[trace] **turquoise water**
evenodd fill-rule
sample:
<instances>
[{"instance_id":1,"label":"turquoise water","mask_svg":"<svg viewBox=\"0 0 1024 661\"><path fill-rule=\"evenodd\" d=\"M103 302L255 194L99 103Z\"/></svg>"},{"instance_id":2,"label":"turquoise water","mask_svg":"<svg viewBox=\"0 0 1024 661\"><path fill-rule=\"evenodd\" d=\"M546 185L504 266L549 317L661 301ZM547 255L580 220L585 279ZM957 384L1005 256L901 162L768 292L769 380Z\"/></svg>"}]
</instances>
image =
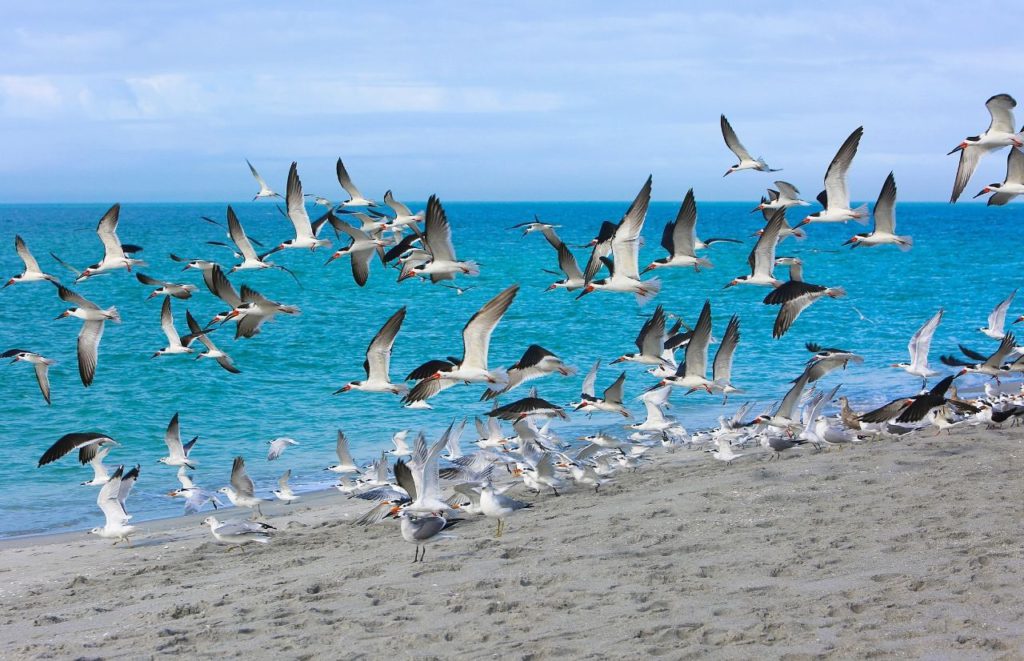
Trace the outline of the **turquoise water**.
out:
<instances>
[{"instance_id":1,"label":"turquoise water","mask_svg":"<svg viewBox=\"0 0 1024 661\"><path fill-rule=\"evenodd\" d=\"M397 379L427 358L461 354L461 328L479 306L509 284L519 282L522 290L493 337L491 366L512 364L529 343L539 343L577 365L582 374L573 378L550 377L536 383L543 397L565 404L578 395L582 375L597 357L608 361L629 350L642 319L631 296L596 293L576 302L574 293L543 291L555 278L540 269L557 269L555 254L542 237L505 229L534 215L560 225L559 234L570 244L592 239L602 219L618 219L629 203L451 203L446 204L459 257L481 263L481 276L459 281L475 288L460 296L450 289L412 281L396 284L397 271L374 264L366 288L354 286L347 259L323 266L329 253L292 250L271 258L295 271L302 288L283 272L242 272L231 277L237 288L245 282L274 300L302 307L300 317L279 317L254 339L233 341L231 329L214 335L244 373L232 376L210 362L179 356L149 358L166 341L159 328L160 299L146 300L149 290L124 272L94 278L73 288L102 306L117 305L125 323L107 326L94 385L84 390L77 375L75 341L80 321L54 318L66 307L47 283L17 285L0 291L0 350L15 347L36 351L59 361L51 370L53 406L45 406L29 365L0 366L0 456L6 469L0 472L0 537L102 525L94 488L78 486L92 474L71 456L37 470L38 456L59 437L71 431L101 431L120 441L106 462L142 465L141 477L128 505L137 522L181 513L181 503L162 495L176 486L175 470L155 462L166 453L162 435L171 416L180 411L183 437L201 436L194 452L197 483L209 489L227 485L232 457L243 454L260 493L269 497L281 472L290 467L297 490L330 483L322 468L333 462L335 431L345 429L358 462L370 461L401 427L436 434L452 419L482 414L490 407L477 401L481 387L454 387L432 400L432 411L402 410L397 398L362 393L330 394L342 384L361 377L365 346L383 322L402 304L410 310L395 347L391 373ZM841 375L845 393L866 405L917 388L917 380L887 365L905 359L908 338L939 306L948 310L932 348L932 363L961 342L987 353L995 343L977 332L992 307L1018 285L1024 255L1018 248L1023 207L902 203L897 206L898 232L915 236L915 248L906 254L890 247L850 250L839 245L861 225L810 225L806 242L786 241L778 252L803 257L806 281L847 288L848 299L815 303L782 340L770 339L776 308L762 305L764 288L722 286L746 270L746 258L761 220L748 203L699 203L698 235L744 238L745 245L717 244L707 252L716 268L700 273L676 268L658 271L665 285L657 301L692 323L706 297L712 300L715 333L720 336L731 313L740 314L742 338L735 359L734 383L747 393L734 396L726 410L747 398L767 404L784 393L806 359L805 340L852 349L865 356L865 363ZM128 204L122 208L119 235L124 242L144 245L145 273L163 279L196 283L201 291L188 302L172 301L177 325L183 332L185 306L203 321L225 307L202 286L201 275L168 260L168 252L233 264L230 252L204 242L224 239L224 231L200 220L202 214L224 219L224 204ZM80 267L98 260L102 247L92 230L108 205L0 205L0 279L21 271L12 242L20 233L47 272L72 280L48 255L49 250ZM288 237L291 226L270 203L242 203L234 206L249 234L271 245ZM723 412L720 396L674 394L672 413L691 430L711 423ZM675 216L677 203L653 203L649 212L641 263L663 256L658 242L664 221ZM556 429L564 438L621 423L621 418L578 416ZM286 435L301 442L274 463L265 461L268 439ZM628 366L627 395L636 396L653 381L640 366ZM615 366L601 369L599 390L619 373ZM1010 309L1010 319L1024 311L1024 299ZM575 251L583 264L587 251Z\"/></svg>"}]
</instances>

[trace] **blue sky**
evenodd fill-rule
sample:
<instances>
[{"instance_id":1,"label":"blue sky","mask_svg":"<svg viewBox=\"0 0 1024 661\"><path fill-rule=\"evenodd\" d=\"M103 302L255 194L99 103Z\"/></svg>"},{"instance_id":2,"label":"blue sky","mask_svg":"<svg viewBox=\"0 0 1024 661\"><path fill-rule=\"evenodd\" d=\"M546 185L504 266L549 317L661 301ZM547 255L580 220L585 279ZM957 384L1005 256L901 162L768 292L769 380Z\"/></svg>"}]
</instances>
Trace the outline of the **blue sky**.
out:
<instances>
[{"instance_id":1,"label":"blue sky","mask_svg":"<svg viewBox=\"0 0 1024 661\"><path fill-rule=\"evenodd\" d=\"M8 5L0 34L0 202L81 201L240 200L255 192L243 159L248 158L281 190L289 162L297 159L306 189L335 199L340 195L332 164L340 155L363 192L379 198L390 187L402 199L498 200L629 199L652 172L656 199L677 200L693 185L699 200L755 200L775 176L748 172L721 178L734 159L721 140L717 117L725 112L750 151L765 158L809 197L817 193L828 161L851 130L863 123L866 133L850 176L853 198L874 200L886 174L895 169L901 200L947 200L957 162L946 151L988 125L984 100L1003 91L1024 99L1018 39L1013 32L971 28L982 17L1003 15L1006 4L913 2L801 3L722 3L512 2L273 3L246 1L160 3L50 2ZM967 193L1003 178L1004 156L984 161Z\"/></svg>"}]
</instances>

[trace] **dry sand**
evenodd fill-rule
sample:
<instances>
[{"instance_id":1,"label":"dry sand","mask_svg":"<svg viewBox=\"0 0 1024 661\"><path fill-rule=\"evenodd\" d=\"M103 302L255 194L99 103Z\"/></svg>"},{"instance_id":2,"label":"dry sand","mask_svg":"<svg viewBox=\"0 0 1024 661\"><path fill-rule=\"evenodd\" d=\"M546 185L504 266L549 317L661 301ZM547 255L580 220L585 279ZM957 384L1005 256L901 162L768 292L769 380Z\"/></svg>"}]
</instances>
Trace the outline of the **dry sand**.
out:
<instances>
[{"instance_id":1,"label":"dry sand","mask_svg":"<svg viewBox=\"0 0 1024 661\"><path fill-rule=\"evenodd\" d=\"M425 564L412 565L413 547L402 541L395 522L362 529L347 522L367 505L330 493L268 512L282 532L271 545L230 552L215 543L196 517L146 524L131 550L81 533L2 543L0 638L4 658L138 658L186 655L208 658L380 658L389 657L612 658L713 656L738 659L831 657L1024 658L1024 564L1021 547L1024 432L967 431L948 436L867 443L838 452L791 451L779 462L758 453L726 466L699 452L661 453L637 474L622 474L598 494L588 491L536 498L536 507L510 520L504 538L493 539L493 522L475 518L458 526L458 539L429 547Z\"/></svg>"}]
</instances>

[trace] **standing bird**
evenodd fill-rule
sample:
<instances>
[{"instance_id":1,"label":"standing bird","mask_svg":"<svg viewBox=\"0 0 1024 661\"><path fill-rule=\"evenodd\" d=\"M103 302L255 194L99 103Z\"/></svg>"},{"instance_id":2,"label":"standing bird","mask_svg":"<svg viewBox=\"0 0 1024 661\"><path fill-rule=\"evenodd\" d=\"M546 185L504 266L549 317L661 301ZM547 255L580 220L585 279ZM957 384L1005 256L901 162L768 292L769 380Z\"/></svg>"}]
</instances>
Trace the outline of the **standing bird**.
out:
<instances>
[{"instance_id":1,"label":"standing bird","mask_svg":"<svg viewBox=\"0 0 1024 661\"><path fill-rule=\"evenodd\" d=\"M57 317L58 319L71 316L81 319L83 323L77 340L77 355L80 378L85 387L89 387L93 381L98 359L98 347L104 331L105 323L108 319L120 324L121 319L115 306L105 310L58 283L54 283L58 290L59 297L66 302L76 304Z\"/></svg>"},{"instance_id":2,"label":"standing bird","mask_svg":"<svg viewBox=\"0 0 1024 661\"><path fill-rule=\"evenodd\" d=\"M912 375L922 378L922 388L926 387L928 378L939 373L929 368L928 357L930 350L930 346L936 330L943 317L944 312L941 308L917 330L911 338L907 348L911 359L909 363L904 362L893 364L892 367L902 369Z\"/></svg>"},{"instance_id":3,"label":"standing bird","mask_svg":"<svg viewBox=\"0 0 1024 661\"><path fill-rule=\"evenodd\" d=\"M988 193L995 193L988 198L987 205L992 206L1003 206L1018 196L1024 194L1024 152L1017 148L1011 148L1007 160L1007 172L1003 182L989 184L984 189L974 196L975 198Z\"/></svg>"},{"instance_id":4,"label":"standing bird","mask_svg":"<svg viewBox=\"0 0 1024 661\"><path fill-rule=\"evenodd\" d=\"M165 432L164 441L168 449L168 456L158 459L160 463L170 466L186 467L194 470L196 462L189 459L189 454L198 439L198 435L194 437L187 443L181 443L179 415L176 411Z\"/></svg>"},{"instance_id":5,"label":"standing bird","mask_svg":"<svg viewBox=\"0 0 1024 661\"><path fill-rule=\"evenodd\" d=\"M688 190L675 220L666 224L662 234L661 244L670 256L654 260L640 274L662 267L691 267L698 273L701 267L708 268L712 267L710 260L696 257L696 232L697 210L692 188Z\"/></svg>"},{"instance_id":6,"label":"standing bird","mask_svg":"<svg viewBox=\"0 0 1024 661\"><path fill-rule=\"evenodd\" d=\"M255 201L261 198L274 197L280 198L280 195L269 188L265 181L251 163L246 159L247 164L253 177L259 186L259 190L252 200Z\"/></svg>"},{"instance_id":7,"label":"standing bird","mask_svg":"<svg viewBox=\"0 0 1024 661\"><path fill-rule=\"evenodd\" d=\"M244 458L238 455L234 460L230 479L231 485L223 487L217 491L224 494L229 499L233 506L249 508L254 511L253 517L262 516L260 509L260 504L266 501L254 495L255 485L246 472Z\"/></svg>"},{"instance_id":8,"label":"standing bird","mask_svg":"<svg viewBox=\"0 0 1024 661\"><path fill-rule=\"evenodd\" d=\"M776 262L775 256L782 228L785 223L785 209L779 209L774 212L771 219L761 233L757 242L748 257L748 264L752 273L735 278L724 286L727 288L742 284L776 287L782 283L774 277L774 269Z\"/></svg>"},{"instance_id":9,"label":"standing bird","mask_svg":"<svg viewBox=\"0 0 1024 661\"><path fill-rule=\"evenodd\" d=\"M807 283L802 280L802 261L798 258L783 258L790 266L790 279L769 293L762 302L767 305L781 305L773 327L773 338L778 339L784 335L802 312L813 303L823 297L838 298L845 296L845 290L840 287L829 287Z\"/></svg>"},{"instance_id":10,"label":"standing bird","mask_svg":"<svg viewBox=\"0 0 1024 661\"><path fill-rule=\"evenodd\" d=\"M441 532L454 526L460 519L448 520L443 516L431 513L427 514L417 513L407 510L403 510L394 515L397 518L401 519L401 533L404 540L416 545L413 563L422 562L425 556L426 544L454 538L454 536Z\"/></svg>"},{"instance_id":11,"label":"standing bird","mask_svg":"<svg viewBox=\"0 0 1024 661\"><path fill-rule=\"evenodd\" d=\"M330 247L330 240L317 238L319 233L323 226L333 215L329 212L315 222L311 222L306 207L300 179L297 173L297 163L293 161L289 170L286 194L286 214L293 226L296 238L286 240L277 246L276 250L300 248L307 248L311 251L315 251L319 247Z\"/></svg>"},{"instance_id":12,"label":"standing bird","mask_svg":"<svg viewBox=\"0 0 1024 661\"><path fill-rule=\"evenodd\" d=\"M909 236L899 236L895 234L895 207L897 190L892 172L890 172L884 183L874 208L874 229L869 233L858 233L846 241L843 245L851 245L851 249L862 245L868 247L886 244L895 244L904 252L910 250L913 245L913 239Z\"/></svg>"},{"instance_id":13,"label":"standing bird","mask_svg":"<svg viewBox=\"0 0 1024 661\"><path fill-rule=\"evenodd\" d=\"M389 318L374 337L368 347L363 365L366 375L366 379L359 381L352 381L338 389L332 394L337 394L352 390L368 392L387 392L400 395L408 389L402 384L393 384L390 379L390 362L394 343L406 316L406 308L402 307Z\"/></svg>"},{"instance_id":14,"label":"standing bird","mask_svg":"<svg viewBox=\"0 0 1024 661\"><path fill-rule=\"evenodd\" d=\"M365 198L359 190L353 183L345 167L341 158L338 158L336 165L336 172L339 183L344 190L349 194L349 199L340 203L339 207L373 207L378 206L376 202L370 199Z\"/></svg>"},{"instance_id":15,"label":"standing bird","mask_svg":"<svg viewBox=\"0 0 1024 661\"><path fill-rule=\"evenodd\" d=\"M765 172L774 172L780 170L771 168L761 157L755 159L751 155L740 142L735 132L723 113L720 118L720 125L724 140L727 146L739 159L739 163L732 166L726 171L723 177L738 171L750 169Z\"/></svg>"},{"instance_id":16,"label":"standing bird","mask_svg":"<svg viewBox=\"0 0 1024 661\"><path fill-rule=\"evenodd\" d=\"M23 239L19 235L15 235L15 245L16 251L24 266L22 273L12 277L2 286L5 288L11 285L24 282L31 282L46 281L57 282L57 278L42 271L36 259L31 253Z\"/></svg>"},{"instance_id":17,"label":"standing bird","mask_svg":"<svg viewBox=\"0 0 1024 661\"><path fill-rule=\"evenodd\" d=\"M846 222L852 219L863 224L867 224L867 204L854 209L850 209L850 199L847 181L847 173L858 148L863 132L863 127L858 127L848 137L836 154L826 172L824 180L825 190L818 194L817 199L824 209L813 213L804 218L798 226L814 222Z\"/></svg>"},{"instance_id":18,"label":"standing bird","mask_svg":"<svg viewBox=\"0 0 1024 661\"><path fill-rule=\"evenodd\" d=\"M139 475L140 466L136 466L125 474L123 466L119 466L107 482L100 490L97 497L97 503L105 517L105 523L103 527L94 527L89 532L103 538L114 539L114 543L123 542L130 546L130 536L135 532L135 527L127 524L131 516L126 512L125 503Z\"/></svg>"},{"instance_id":19,"label":"standing bird","mask_svg":"<svg viewBox=\"0 0 1024 661\"><path fill-rule=\"evenodd\" d=\"M955 203L966 187L980 160L984 155L1007 146L1018 149L1024 145L1021 134L1016 132L1013 111L1017 104L1014 98L1008 94L998 94L988 99L985 104L991 117L990 125L982 135L967 137L946 155L960 152L959 162L950 200L951 203Z\"/></svg>"},{"instance_id":20,"label":"standing bird","mask_svg":"<svg viewBox=\"0 0 1024 661\"><path fill-rule=\"evenodd\" d=\"M496 537L501 537L504 527L505 519L524 509L531 508L532 504L516 500L498 491L489 480L482 487L480 495L480 506L481 512L484 516L497 519Z\"/></svg>"},{"instance_id":21,"label":"standing bird","mask_svg":"<svg viewBox=\"0 0 1024 661\"><path fill-rule=\"evenodd\" d=\"M122 245L116 233L119 218L120 204L114 204L101 218L97 226L96 232L104 248L104 255L101 261L86 268L79 274L75 281L77 283L98 274L123 268L130 272L133 265L145 265L143 261L128 257L125 249Z\"/></svg>"},{"instance_id":22,"label":"standing bird","mask_svg":"<svg viewBox=\"0 0 1024 661\"><path fill-rule=\"evenodd\" d=\"M33 365L36 378L40 390L48 406L51 402L50 391L50 386L48 374L49 367L55 363L55 361L33 352L21 349L9 349L0 354L0 358L11 358L10 365L19 362L26 362Z\"/></svg>"}]
</instances>

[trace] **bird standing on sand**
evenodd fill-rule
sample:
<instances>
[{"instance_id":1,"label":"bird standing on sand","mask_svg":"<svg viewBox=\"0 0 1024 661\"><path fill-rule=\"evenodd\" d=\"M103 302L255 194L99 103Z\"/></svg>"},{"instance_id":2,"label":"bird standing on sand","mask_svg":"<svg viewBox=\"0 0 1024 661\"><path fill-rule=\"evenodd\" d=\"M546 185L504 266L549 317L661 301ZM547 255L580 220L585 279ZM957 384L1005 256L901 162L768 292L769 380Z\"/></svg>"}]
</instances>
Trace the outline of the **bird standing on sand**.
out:
<instances>
[{"instance_id":1,"label":"bird standing on sand","mask_svg":"<svg viewBox=\"0 0 1024 661\"><path fill-rule=\"evenodd\" d=\"M482 487L480 495L480 504L481 512L484 516L497 519L497 524L495 537L501 537L506 519L524 509L532 508L532 504L516 500L498 491L488 480Z\"/></svg>"}]
</instances>

